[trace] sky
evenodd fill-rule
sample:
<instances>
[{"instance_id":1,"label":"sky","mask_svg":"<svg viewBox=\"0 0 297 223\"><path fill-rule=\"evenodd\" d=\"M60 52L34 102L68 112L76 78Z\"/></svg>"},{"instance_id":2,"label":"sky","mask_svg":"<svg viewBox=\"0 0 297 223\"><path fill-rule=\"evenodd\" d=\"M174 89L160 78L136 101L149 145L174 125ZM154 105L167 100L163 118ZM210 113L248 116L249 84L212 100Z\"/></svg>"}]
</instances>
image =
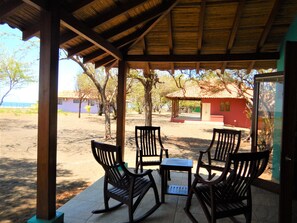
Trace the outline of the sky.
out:
<instances>
[{"instance_id":1,"label":"sky","mask_svg":"<svg viewBox=\"0 0 297 223\"><path fill-rule=\"evenodd\" d=\"M6 25L0 25L0 50L4 50L8 52L19 52L18 55L20 55L19 60L30 63L30 67L32 71L32 73L36 78L38 80L39 74L39 39L35 37L27 41L22 41L22 33L17 29L13 29ZM59 92L66 90L75 90L75 78L77 74L82 72L82 69L74 62L70 60L60 60L59 63L59 83L58 81ZM3 100L6 102L23 102L34 103L38 101L38 90L39 86L38 81L26 86L20 89L16 89L11 91L8 96ZM24 53L21 52L21 49L27 49L32 45L29 41L34 42L36 46L24 51ZM3 96L4 89L0 89L0 96Z\"/></svg>"}]
</instances>

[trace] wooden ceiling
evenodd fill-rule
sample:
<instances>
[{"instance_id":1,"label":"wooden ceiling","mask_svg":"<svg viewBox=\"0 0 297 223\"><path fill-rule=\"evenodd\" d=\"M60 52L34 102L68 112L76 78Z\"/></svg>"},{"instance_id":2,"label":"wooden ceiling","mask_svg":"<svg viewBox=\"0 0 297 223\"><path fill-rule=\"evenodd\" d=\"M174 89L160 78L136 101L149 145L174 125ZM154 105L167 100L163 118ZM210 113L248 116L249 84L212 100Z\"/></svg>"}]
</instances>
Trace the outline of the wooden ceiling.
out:
<instances>
[{"instance_id":1,"label":"wooden ceiling","mask_svg":"<svg viewBox=\"0 0 297 223\"><path fill-rule=\"evenodd\" d=\"M66 50L70 56L75 55L82 56L84 63L91 62L98 66L115 66L119 58L128 61L129 66L133 68L170 70L181 69L222 69L247 69L249 73L250 69L275 68L281 44L289 26L297 14L297 0L291 0L142 0L60 0L60 47ZM46 10L46 0L0 0L0 24L6 23L12 27L20 29L23 33L23 39L27 40L33 36L39 36L40 22L40 10Z\"/></svg>"}]
</instances>

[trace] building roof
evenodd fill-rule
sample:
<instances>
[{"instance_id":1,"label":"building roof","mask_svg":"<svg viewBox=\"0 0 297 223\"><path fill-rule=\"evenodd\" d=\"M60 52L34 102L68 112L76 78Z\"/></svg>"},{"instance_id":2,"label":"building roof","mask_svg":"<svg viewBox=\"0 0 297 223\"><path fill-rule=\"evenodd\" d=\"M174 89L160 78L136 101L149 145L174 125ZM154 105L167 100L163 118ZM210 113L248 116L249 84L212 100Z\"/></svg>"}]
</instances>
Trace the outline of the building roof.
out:
<instances>
[{"instance_id":1,"label":"building roof","mask_svg":"<svg viewBox=\"0 0 297 223\"><path fill-rule=\"evenodd\" d=\"M194 100L206 98L245 98L245 97L252 98L253 96L253 91L252 89L248 89L244 94L244 96L243 95L239 95L238 90L238 89L235 85L231 84L229 84L225 87L226 86L220 86L220 87L208 84L206 85L201 84L200 86L196 85L197 86L186 87L185 90L181 90L171 93L167 94L166 97L170 99L189 100Z\"/></svg>"},{"instance_id":2,"label":"building roof","mask_svg":"<svg viewBox=\"0 0 297 223\"><path fill-rule=\"evenodd\" d=\"M246 69L275 68L279 55L281 45L288 28L297 14L297 0L273 0L267 1L251 0L247 1L243 0L139 0L135 1L129 0L62 0L60 1L48 1L59 3L60 15L60 47L66 50L70 56L77 55L83 58L84 62L92 62L98 67L102 65L109 67L115 65L119 58L128 61L129 67L135 68L168 70L181 69L220 69ZM12 27L20 29L23 33L23 39L26 40L34 36L40 37L40 15L42 11L47 9L47 0L5 0L0 2L0 24L6 23Z\"/></svg>"}]
</instances>

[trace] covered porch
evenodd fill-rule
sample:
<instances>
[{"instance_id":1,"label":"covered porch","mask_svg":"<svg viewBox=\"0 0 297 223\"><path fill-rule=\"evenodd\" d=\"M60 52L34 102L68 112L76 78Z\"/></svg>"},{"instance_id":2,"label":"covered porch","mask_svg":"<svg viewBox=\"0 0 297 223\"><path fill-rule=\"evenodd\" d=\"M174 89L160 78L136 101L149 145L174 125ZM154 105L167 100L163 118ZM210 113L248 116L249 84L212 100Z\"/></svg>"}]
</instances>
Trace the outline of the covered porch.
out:
<instances>
[{"instance_id":1,"label":"covered porch","mask_svg":"<svg viewBox=\"0 0 297 223\"><path fill-rule=\"evenodd\" d=\"M198 75L201 69L220 69L222 74L227 69L246 69L248 74L254 69L277 68L281 71L285 71L287 79L285 87L284 120L283 141L281 158L280 203L278 208L278 199L265 203L277 205L276 211L270 211L272 207L264 207L263 211L275 214L271 218L271 222L292 222L292 201L296 192L293 186L296 181L296 147L295 126L297 114L296 73L296 43L290 43L285 51L286 41L296 41L296 27L287 35L288 30L297 15L297 2L288 0L284 1L230 1L182 0L146 0L136 1L114 0L63 0L15 0L0 2L0 23L6 23L12 27L22 30L24 41L35 35L41 39L40 59L38 141L37 206L36 217L41 221L46 220L50 222L73 222L80 217L85 216L85 222L93 222L97 219L89 213L88 205L95 206L97 201L87 200L88 195L81 195L60 209L65 213L65 218L56 212L57 119L57 99L59 48L65 49L69 56L77 55L83 59L83 63L93 63L97 67L104 66L108 68L118 67L118 96L117 139L116 144L125 147L126 82L128 68L143 69L146 76L150 76L154 69L166 70L173 73L178 69L193 69ZM172 202L173 215L168 222L179 222L184 219L181 209L184 199L178 199ZM166 204L161 206L156 215L166 212L171 209ZM253 220L267 222L268 217L260 218L255 212ZM102 197L101 193L90 187L86 192L93 192ZM114 211L110 218L117 218ZM79 197L85 196L84 200L79 201ZM156 216L155 221L160 221Z\"/></svg>"},{"instance_id":2,"label":"covered porch","mask_svg":"<svg viewBox=\"0 0 297 223\"><path fill-rule=\"evenodd\" d=\"M124 205L119 209L110 213L100 214L92 214L91 211L103 207L103 177L102 177L92 185L57 210L64 213L64 223L93 223L98 222L102 223L121 222L128 221L128 215L127 206ZM278 204L279 196L276 194L256 187L252 187L253 212L252 217L254 223L260 223L267 222L274 223L278 222ZM189 223L191 222L185 213L183 209L186 203L186 196L165 195L165 202L151 215L143 222L158 223ZM192 201L192 207L191 211L200 223L206 223L207 220L199 203L195 196ZM182 184L187 181L186 179L187 173L173 172L171 177L173 181L169 183ZM143 212L150 203L153 198L153 194L149 192L141 204L141 206L136 210L136 214ZM219 223L238 222L245 222L244 215L240 215L231 219L227 218L216 221ZM154 172L154 177L160 194L161 179L156 170Z\"/></svg>"}]
</instances>

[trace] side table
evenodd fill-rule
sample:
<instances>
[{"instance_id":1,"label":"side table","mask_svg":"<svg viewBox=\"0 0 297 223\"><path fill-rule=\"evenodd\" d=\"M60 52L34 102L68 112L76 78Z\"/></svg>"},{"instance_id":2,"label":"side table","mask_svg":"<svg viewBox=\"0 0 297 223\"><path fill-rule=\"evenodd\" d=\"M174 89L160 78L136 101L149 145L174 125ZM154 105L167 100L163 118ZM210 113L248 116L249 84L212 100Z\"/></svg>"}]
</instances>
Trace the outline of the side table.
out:
<instances>
[{"instance_id":1,"label":"side table","mask_svg":"<svg viewBox=\"0 0 297 223\"><path fill-rule=\"evenodd\" d=\"M193 165L193 161L189 159L171 158L167 158L163 159L160 165L161 183L161 202L164 203L165 201L165 194L172 195L174 195L187 196L189 192L191 185L191 172ZM188 172L188 186L176 185L168 185L168 171L171 171L169 170L186 171Z\"/></svg>"}]
</instances>

